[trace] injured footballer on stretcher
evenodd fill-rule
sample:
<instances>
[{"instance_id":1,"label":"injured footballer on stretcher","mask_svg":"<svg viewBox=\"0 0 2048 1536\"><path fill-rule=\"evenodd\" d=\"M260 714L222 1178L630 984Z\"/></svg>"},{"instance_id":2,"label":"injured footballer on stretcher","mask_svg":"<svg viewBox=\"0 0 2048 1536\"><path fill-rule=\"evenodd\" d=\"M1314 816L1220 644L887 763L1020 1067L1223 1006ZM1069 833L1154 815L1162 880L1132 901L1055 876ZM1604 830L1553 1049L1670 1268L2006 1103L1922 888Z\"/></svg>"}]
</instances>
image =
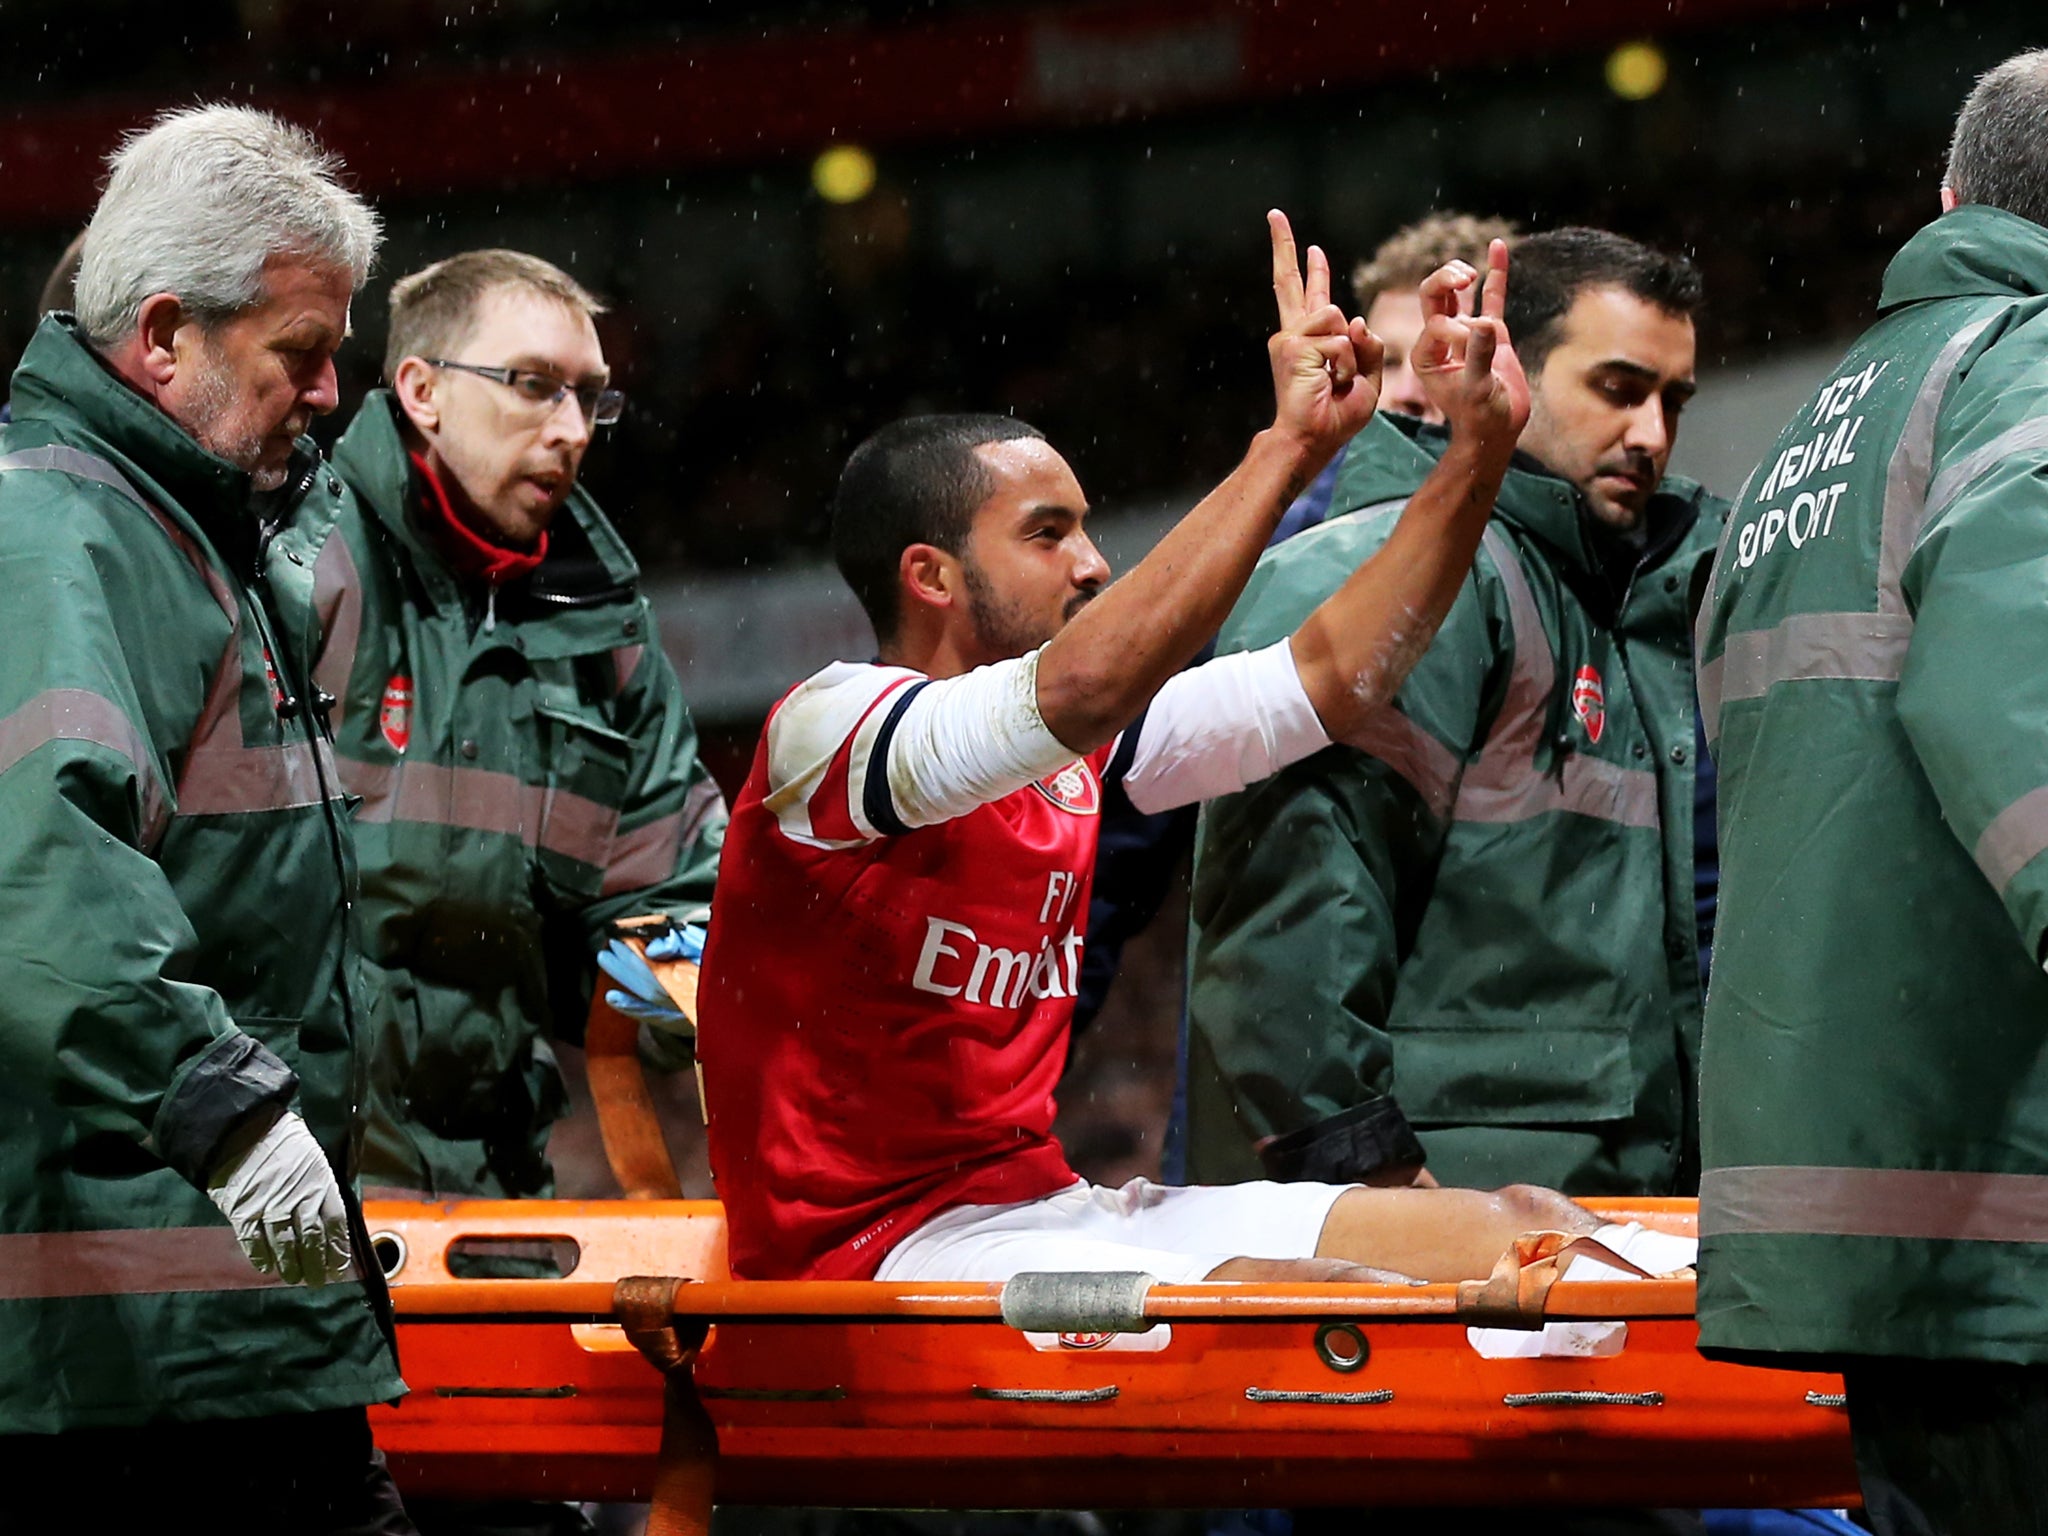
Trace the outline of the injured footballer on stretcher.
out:
<instances>
[{"instance_id":1,"label":"injured footballer on stretcher","mask_svg":"<svg viewBox=\"0 0 2048 1536\"><path fill-rule=\"evenodd\" d=\"M1480 274L1454 261L1421 285L1426 327L1414 359L1451 444L1384 546L1282 644L1181 670L1220 627L1289 502L1373 414L1380 384L1381 343L1331 303L1328 260L1312 245L1303 271L1286 218L1269 215L1280 327L1268 344L1277 411L1238 467L1117 584L1083 528L1087 503L1070 467L1036 430L1003 416L923 416L886 426L854 452L832 509L837 562L876 626L879 660L831 665L788 693L771 715L728 831L698 999L712 1171L727 1212L733 1273L751 1279L1005 1280L1021 1271L1141 1270L1164 1280L1445 1280L1484 1277L1520 1233L1596 1234L1599 1219L1560 1194L1530 1186L1487 1191L1259 1183L1217 1188L1093 1187L1074 1175L1052 1133L1106 779L1149 812L1230 792L1358 733L1426 649L1467 573L1530 403L1502 318L1509 257L1495 241L1475 315L1463 296ZM1690 1245L1663 1238L1645 1267L1688 1263Z\"/></svg>"}]
</instances>

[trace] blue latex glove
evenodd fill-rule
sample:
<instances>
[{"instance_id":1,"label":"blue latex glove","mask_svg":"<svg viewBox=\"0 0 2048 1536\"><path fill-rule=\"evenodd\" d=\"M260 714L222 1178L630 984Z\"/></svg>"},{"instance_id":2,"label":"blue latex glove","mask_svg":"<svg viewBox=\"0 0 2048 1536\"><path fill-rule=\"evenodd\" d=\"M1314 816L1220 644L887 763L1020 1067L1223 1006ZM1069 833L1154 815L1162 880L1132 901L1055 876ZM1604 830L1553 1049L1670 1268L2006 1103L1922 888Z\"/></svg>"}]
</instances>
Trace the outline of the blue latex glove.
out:
<instances>
[{"instance_id":1,"label":"blue latex glove","mask_svg":"<svg viewBox=\"0 0 2048 1536\"><path fill-rule=\"evenodd\" d=\"M615 939L598 957L598 965L620 988L604 992L606 1003L626 1016L671 1033L693 1034L696 1026L679 1007L641 956L623 941ZM704 929L691 923L647 944L647 955L654 960L699 960L703 952Z\"/></svg>"},{"instance_id":2,"label":"blue latex glove","mask_svg":"<svg viewBox=\"0 0 2048 1536\"><path fill-rule=\"evenodd\" d=\"M707 935L704 926L694 923L685 923L646 945L646 956L651 960L667 962L677 960L701 962Z\"/></svg>"}]
</instances>

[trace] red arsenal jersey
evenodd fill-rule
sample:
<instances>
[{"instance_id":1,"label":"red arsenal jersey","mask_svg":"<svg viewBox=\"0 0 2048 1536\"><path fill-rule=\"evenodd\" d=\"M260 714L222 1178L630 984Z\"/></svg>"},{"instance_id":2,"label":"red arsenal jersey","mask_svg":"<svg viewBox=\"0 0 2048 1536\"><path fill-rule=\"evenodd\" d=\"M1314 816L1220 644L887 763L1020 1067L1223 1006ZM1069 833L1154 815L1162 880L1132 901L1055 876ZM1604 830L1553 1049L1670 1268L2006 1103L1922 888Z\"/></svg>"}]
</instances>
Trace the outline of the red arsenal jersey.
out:
<instances>
[{"instance_id":1,"label":"red arsenal jersey","mask_svg":"<svg viewBox=\"0 0 2048 1536\"><path fill-rule=\"evenodd\" d=\"M1075 1180L1051 1131L1083 945L1107 746L1034 783L930 826L903 826L888 783L892 729L926 678L902 668L837 664L792 692L772 713L727 833L698 1001L712 1171L727 1213L732 1269L746 1278L870 1278L893 1245L950 1206L1039 1199Z\"/></svg>"}]
</instances>

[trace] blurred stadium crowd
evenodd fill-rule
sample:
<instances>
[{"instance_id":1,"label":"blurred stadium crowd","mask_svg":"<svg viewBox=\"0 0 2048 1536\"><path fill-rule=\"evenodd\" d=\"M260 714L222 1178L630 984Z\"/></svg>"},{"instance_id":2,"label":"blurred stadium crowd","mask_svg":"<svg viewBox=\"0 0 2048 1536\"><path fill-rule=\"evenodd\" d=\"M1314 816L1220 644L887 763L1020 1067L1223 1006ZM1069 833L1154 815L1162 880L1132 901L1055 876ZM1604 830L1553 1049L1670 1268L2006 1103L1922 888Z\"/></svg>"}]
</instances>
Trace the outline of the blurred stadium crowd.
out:
<instances>
[{"instance_id":1,"label":"blurred stadium crowd","mask_svg":"<svg viewBox=\"0 0 2048 1536\"><path fill-rule=\"evenodd\" d=\"M1216 479L1259 407L1257 377L1238 364L1264 333L1264 295L1253 283L1264 206L1283 202L1346 269L1391 229L1434 206L1501 214L1529 228L1584 221L1693 254L1708 283L1701 363L1709 367L1843 334L1870 307L1887 254L1929 213L1948 108L1973 70L2030 39L2020 7L1910 1L1893 5L1740 5L1741 22L1703 28L1682 9L1635 12L1645 33L1668 21L1651 90L1602 77L1610 51L1579 49L1507 65L1478 38L1445 51L1473 63L1361 88L1008 135L940 139L881 154L873 190L846 202L820 195L803 156L556 184L508 180L490 192L379 197L393 233L384 268L394 274L464 246L507 244L559 261L615 304L604 337L631 406L587 468L588 483L654 572L727 571L821 552L826 494L847 449L875 425L918 408L985 408L1022 414L1065 443L1102 506L1157 505ZM62 6L29 0L11 24L47 45L0 62L19 116L93 91L154 103L199 92L348 91L434 70L542 71L583 51L896 34L1024 12L1047 26L1098 7L905 0L862 6L805 0L703 7L598 1L570 12L534 1L375 0L338 10L297 0L222 0L180 8L181 35L115 61L90 41L123 12L112 0ZM33 323L31 297L69 227L0 227L0 343L16 351ZM374 344L343 352L344 410L374 381ZM379 335L383 283L373 278L357 331ZM535 95L536 134L551 110Z\"/></svg>"}]
</instances>

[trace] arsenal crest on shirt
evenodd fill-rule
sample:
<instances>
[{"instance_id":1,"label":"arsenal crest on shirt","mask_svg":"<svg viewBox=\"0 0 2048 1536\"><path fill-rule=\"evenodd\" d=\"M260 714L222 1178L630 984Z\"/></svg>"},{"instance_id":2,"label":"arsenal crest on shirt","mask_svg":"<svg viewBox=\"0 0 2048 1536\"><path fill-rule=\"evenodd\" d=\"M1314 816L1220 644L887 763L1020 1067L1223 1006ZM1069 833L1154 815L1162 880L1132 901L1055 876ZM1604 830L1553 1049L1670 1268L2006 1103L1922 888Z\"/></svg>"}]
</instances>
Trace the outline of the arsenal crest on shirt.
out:
<instances>
[{"instance_id":1,"label":"arsenal crest on shirt","mask_svg":"<svg viewBox=\"0 0 2048 1536\"><path fill-rule=\"evenodd\" d=\"M1084 761L1077 760L1034 784L1035 788L1056 806L1072 814L1086 816L1099 812L1099 785Z\"/></svg>"},{"instance_id":2,"label":"arsenal crest on shirt","mask_svg":"<svg viewBox=\"0 0 2048 1536\"><path fill-rule=\"evenodd\" d=\"M381 735L394 751L404 753L409 742L411 717L414 697L412 679L402 675L393 675L383 691L378 720Z\"/></svg>"},{"instance_id":3,"label":"arsenal crest on shirt","mask_svg":"<svg viewBox=\"0 0 2048 1536\"><path fill-rule=\"evenodd\" d=\"M1578 670L1573 683L1570 696L1573 713L1584 727L1591 742L1598 743L1604 731L1604 689L1599 673L1590 665L1582 665Z\"/></svg>"}]
</instances>

